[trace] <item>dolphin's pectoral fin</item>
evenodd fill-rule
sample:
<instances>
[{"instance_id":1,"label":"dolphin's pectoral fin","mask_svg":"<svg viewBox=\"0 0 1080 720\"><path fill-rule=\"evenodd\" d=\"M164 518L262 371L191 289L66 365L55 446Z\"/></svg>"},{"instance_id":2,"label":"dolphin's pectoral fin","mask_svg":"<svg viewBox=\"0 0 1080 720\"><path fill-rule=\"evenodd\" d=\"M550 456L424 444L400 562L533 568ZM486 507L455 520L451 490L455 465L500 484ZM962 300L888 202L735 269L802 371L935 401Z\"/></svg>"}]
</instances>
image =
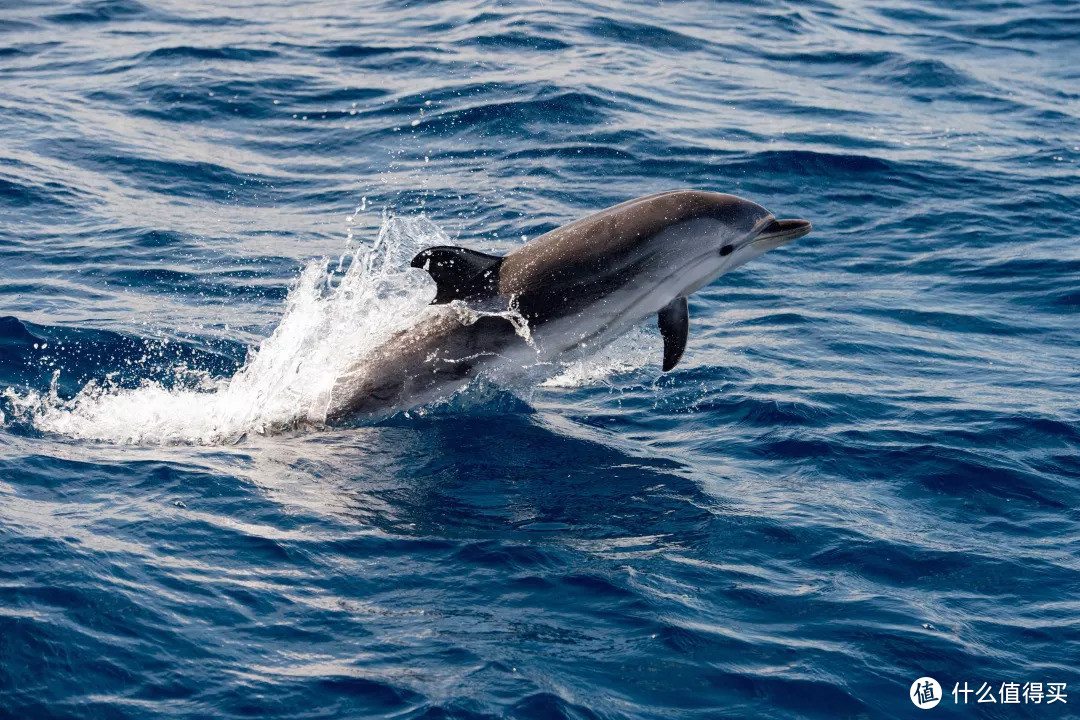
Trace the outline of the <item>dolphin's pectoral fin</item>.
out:
<instances>
[{"instance_id":1,"label":"dolphin's pectoral fin","mask_svg":"<svg viewBox=\"0 0 1080 720\"><path fill-rule=\"evenodd\" d=\"M686 297L677 297L658 312L658 325L664 341L663 371L668 372L677 365L682 356L686 346L689 328L688 305Z\"/></svg>"},{"instance_id":2,"label":"dolphin's pectoral fin","mask_svg":"<svg viewBox=\"0 0 1080 720\"><path fill-rule=\"evenodd\" d=\"M454 246L439 246L426 249L417 254L411 261L412 267L425 269L437 284L437 295L431 304L444 304L456 300L480 299L495 296L498 292L498 269L504 258Z\"/></svg>"}]
</instances>

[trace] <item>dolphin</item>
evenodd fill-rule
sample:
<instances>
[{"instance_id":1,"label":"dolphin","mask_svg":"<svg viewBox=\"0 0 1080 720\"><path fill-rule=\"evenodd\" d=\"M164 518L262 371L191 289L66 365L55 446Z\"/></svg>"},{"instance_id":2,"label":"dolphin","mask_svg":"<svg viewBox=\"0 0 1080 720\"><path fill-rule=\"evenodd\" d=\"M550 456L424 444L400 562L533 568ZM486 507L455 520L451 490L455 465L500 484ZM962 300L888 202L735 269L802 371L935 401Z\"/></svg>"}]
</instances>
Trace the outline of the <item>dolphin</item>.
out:
<instances>
[{"instance_id":1,"label":"dolphin","mask_svg":"<svg viewBox=\"0 0 1080 720\"><path fill-rule=\"evenodd\" d=\"M423 405L456 392L482 373L502 382L532 372L556 371L564 362L586 357L654 314L664 342L662 369L672 371L685 351L689 331L688 296L733 269L812 230L811 222L799 219L777 219L761 205L732 195L705 191L681 190L658 193L624 202L548 232L503 257L455 246L425 248L412 259L411 266L425 270L437 285L432 308L412 326L390 337L334 383L327 411L328 423L348 417L384 416Z\"/></svg>"}]
</instances>

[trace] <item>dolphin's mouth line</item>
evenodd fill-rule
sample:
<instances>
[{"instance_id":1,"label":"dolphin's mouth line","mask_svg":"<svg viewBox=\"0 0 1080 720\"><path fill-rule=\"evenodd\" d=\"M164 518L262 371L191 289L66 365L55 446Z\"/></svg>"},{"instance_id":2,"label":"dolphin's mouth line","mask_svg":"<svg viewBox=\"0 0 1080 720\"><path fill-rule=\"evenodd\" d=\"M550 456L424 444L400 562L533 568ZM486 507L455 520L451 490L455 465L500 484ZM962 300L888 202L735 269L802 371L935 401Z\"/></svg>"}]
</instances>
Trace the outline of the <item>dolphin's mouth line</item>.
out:
<instances>
[{"instance_id":1,"label":"dolphin's mouth line","mask_svg":"<svg viewBox=\"0 0 1080 720\"><path fill-rule=\"evenodd\" d=\"M803 236L812 231L812 225L809 221L800 219L778 219L774 218L751 240L749 244L762 243L775 247Z\"/></svg>"}]
</instances>

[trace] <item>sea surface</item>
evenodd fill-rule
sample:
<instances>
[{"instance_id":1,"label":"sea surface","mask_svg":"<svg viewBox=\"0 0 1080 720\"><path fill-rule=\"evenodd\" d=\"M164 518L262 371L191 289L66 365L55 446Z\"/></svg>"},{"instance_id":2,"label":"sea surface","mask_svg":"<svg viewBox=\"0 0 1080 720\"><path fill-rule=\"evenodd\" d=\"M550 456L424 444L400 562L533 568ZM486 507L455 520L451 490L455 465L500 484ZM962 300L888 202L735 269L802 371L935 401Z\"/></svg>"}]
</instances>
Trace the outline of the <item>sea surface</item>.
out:
<instances>
[{"instance_id":1,"label":"sea surface","mask_svg":"<svg viewBox=\"0 0 1080 720\"><path fill-rule=\"evenodd\" d=\"M1061 718L1080 714L1080 8L1076 1L595 2L130 0L1 2L0 19L0 718L880 718L916 716L911 683L933 676L945 695L930 717ZM545 383L503 388L481 379L463 393L380 422L322 426L319 415L335 377L431 299L432 283L406 264L421 247L448 242L502 254L552 228L629 198L679 187L732 192L815 225L813 234L755 260L692 296L690 346L675 372L660 373L661 341L651 321L593 359L564 366ZM1065 683L1066 702L1000 702L1002 683ZM951 692L990 686L995 705Z\"/></svg>"}]
</instances>

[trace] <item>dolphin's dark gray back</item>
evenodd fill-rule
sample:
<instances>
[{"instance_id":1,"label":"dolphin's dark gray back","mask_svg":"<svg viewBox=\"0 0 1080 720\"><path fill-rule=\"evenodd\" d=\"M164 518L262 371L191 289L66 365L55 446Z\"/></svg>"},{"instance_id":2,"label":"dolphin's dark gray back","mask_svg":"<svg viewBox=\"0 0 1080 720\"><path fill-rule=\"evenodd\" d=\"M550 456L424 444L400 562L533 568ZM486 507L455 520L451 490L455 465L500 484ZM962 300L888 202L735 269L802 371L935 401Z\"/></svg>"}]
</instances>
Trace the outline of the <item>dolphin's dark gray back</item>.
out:
<instances>
[{"instance_id":1,"label":"dolphin's dark gray back","mask_svg":"<svg viewBox=\"0 0 1080 720\"><path fill-rule=\"evenodd\" d=\"M641 255L640 249L662 231L675 224L702 218L713 218L727 223L740 222L747 224L747 232L762 218L769 216L768 211L760 207L760 217L746 215L747 201L730 195L703 191L682 190L659 193L624 202L546 233L506 256L500 265L498 291L500 295L524 294L539 288L550 290L567 286L576 287L630 268Z\"/></svg>"}]
</instances>

